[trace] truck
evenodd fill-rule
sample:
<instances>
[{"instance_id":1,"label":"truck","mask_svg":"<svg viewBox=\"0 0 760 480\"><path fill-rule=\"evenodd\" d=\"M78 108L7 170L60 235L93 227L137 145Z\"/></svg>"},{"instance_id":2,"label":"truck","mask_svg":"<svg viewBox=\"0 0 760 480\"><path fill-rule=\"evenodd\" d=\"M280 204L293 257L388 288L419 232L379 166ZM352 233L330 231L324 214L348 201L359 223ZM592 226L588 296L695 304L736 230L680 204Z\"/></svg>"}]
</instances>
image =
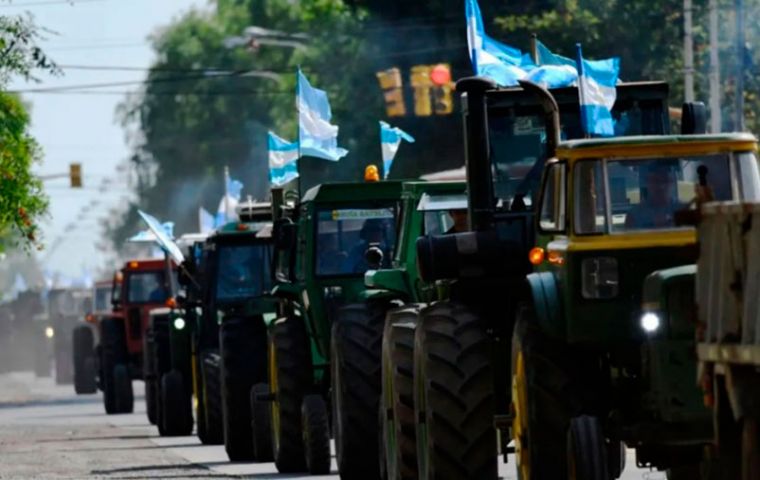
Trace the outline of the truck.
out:
<instances>
[{"instance_id":1,"label":"truck","mask_svg":"<svg viewBox=\"0 0 760 480\"><path fill-rule=\"evenodd\" d=\"M537 245L536 214L542 175L547 159L552 158L560 141L584 137L576 87L553 89L550 95L526 82L522 88L500 88L483 78L460 79L456 90L462 94L469 221L467 233L422 237L416 245L420 275L425 282L448 282L447 297L421 310L416 323L413 368L417 474L423 478L496 478L498 451L505 455L516 450L512 366L514 358L513 335L517 314L521 306L532 300L533 292L529 279L535 268L529 261L529 251ZM667 83L659 82L619 83L613 115L617 135L662 135L670 132ZM563 478L565 461L557 463L562 474L533 477L521 473L521 478Z\"/></svg>"},{"instance_id":2,"label":"truck","mask_svg":"<svg viewBox=\"0 0 760 480\"><path fill-rule=\"evenodd\" d=\"M757 258L760 185L758 180L756 159L757 149L753 138L744 134L745 147L734 156L748 159L747 169L737 172L736 187L742 191L742 198L731 201L713 193L701 207L696 219L699 255L694 265L657 272L649 278L642 308L650 323L659 326L650 335L657 340L689 322L689 344L696 343L696 359L692 349L690 358L695 364L691 380L699 389L699 402L707 412L707 420L714 428L711 432L710 442L713 453L719 462L723 479L749 480L760 477L760 438L757 425L760 417L758 388L760 384L757 328L758 268Z\"/></svg>"},{"instance_id":3,"label":"truck","mask_svg":"<svg viewBox=\"0 0 760 480\"><path fill-rule=\"evenodd\" d=\"M279 472L327 473L330 467L328 407L332 413L338 467L343 478L372 478L378 470L378 424L382 333L389 299L382 295L370 299L365 292L364 275L367 270L389 267L396 242L402 183L395 181L323 184L308 190L301 199L282 205L275 199L274 252L275 285L272 294L279 299L278 317L269 330L269 395L261 394L256 398L270 401L274 460Z\"/></svg>"},{"instance_id":4,"label":"truck","mask_svg":"<svg viewBox=\"0 0 760 480\"><path fill-rule=\"evenodd\" d=\"M134 259L126 262L115 275L112 293L112 313L99 322L98 367L99 388L103 391L104 406L107 414L132 413L134 404L132 380L143 378L143 338L149 323L151 310L163 307L172 290L171 283L176 281L176 266L172 265L167 275L166 261L162 259Z\"/></svg>"}]
</instances>

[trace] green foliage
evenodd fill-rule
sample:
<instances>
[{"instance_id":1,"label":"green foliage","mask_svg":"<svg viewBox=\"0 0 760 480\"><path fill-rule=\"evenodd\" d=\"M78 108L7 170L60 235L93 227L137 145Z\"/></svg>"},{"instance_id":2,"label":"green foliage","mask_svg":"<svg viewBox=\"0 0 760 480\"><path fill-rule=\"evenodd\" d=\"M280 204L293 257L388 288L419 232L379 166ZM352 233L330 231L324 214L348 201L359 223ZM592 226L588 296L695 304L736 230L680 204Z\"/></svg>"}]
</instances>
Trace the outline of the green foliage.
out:
<instances>
[{"instance_id":1,"label":"green foliage","mask_svg":"<svg viewBox=\"0 0 760 480\"><path fill-rule=\"evenodd\" d=\"M25 247L40 246L37 223L47 210L48 201L43 191L41 181L31 173L32 164L40 159L39 147L29 133L29 115L26 107L19 98L1 91L12 77L19 76L32 81L34 71L40 70L57 73L58 69L37 44L41 37L41 31L30 16L0 16L0 252L8 246L20 244Z\"/></svg>"}]
</instances>

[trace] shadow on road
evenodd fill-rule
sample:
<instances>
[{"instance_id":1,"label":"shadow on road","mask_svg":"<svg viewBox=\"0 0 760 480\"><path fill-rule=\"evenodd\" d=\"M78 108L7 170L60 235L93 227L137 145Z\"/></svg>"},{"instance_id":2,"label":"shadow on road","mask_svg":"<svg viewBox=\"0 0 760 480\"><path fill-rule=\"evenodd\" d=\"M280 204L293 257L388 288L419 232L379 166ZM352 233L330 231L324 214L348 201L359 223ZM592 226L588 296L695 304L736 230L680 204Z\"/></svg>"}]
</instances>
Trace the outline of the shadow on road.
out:
<instances>
[{"instance_id":1,"label":"shadow on road","mask_svg":"<svg viewBox=\"0 0 760 480\"><path fill-rule=\"evenodd\" d=\"M45 439L35 440L39 443L64 442L85 441L112 440L142 440L155 438L159 435L115 435L113 436L104 436L82 437L68 437L52 439Z\"/></svg>"}]
</instances>

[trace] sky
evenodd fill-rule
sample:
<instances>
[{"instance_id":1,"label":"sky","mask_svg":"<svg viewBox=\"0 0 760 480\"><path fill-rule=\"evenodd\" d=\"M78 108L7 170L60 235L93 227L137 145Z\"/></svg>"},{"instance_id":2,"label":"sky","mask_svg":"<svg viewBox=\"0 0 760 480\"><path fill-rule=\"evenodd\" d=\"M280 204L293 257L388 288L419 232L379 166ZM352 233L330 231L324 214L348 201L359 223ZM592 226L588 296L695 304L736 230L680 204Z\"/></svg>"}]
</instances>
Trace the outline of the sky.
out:
<instances>
[{"instance_id":1,"label":"sky","mask_svg":"<svg viewBox=\"0 0 760 480\"><path fill-rule=\"evenodd\" d=\"M107 254L97 248L101 239L103 218L119 213L118 207L129 200L128 171L119 165L126 165L130 154L124 130L118 122L115 113L117 105L126 97L124 92L136 90L140 85L126 85L100 89L107 94L93 94L25 92L22 97L31 104L32 132L44 151L42 164L34 169L40 176L67 174L70 163L82 163L83 185L81 190L70 189L68 177L45 181L45 189L50 199L50 215L42 224L45 249L37 254L45 269L70 277L80 277L86 272L108 271ZM13 0L9 3L0 0L0 15L30 12L38 25L50 31L41 45L45 51L64 71L61 77L39 74L40 84L15 80L8 88L20 91L66 86L116 82L138 82L144 79L154 57L148 37L191 8L209 8L207 0ZM116 70L109 67L131 67L132 71ZM77 226L67 233L67 227L72 224Z\"/></svg>"}]
</instances>

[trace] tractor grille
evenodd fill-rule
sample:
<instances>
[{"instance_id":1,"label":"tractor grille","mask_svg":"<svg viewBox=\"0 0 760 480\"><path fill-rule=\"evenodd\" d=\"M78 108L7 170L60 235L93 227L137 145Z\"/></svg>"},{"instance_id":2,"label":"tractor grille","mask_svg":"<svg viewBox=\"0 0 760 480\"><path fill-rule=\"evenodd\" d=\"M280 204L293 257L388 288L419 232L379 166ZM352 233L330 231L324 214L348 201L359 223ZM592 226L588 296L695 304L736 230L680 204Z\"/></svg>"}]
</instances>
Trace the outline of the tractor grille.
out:
<instances>
[{"instance_id":1,"label":"tractor grille","mask_svg":"<svg viewBox=\"0 0 760 480\"><path fill-rule=\"evenodd\" d=\"M129 326L129 333L131 338L135 340L139 340L142 336L142 327L141 310L139 307L135 307L129 309L127 314Z\"/></svg>"}]
</instances>

